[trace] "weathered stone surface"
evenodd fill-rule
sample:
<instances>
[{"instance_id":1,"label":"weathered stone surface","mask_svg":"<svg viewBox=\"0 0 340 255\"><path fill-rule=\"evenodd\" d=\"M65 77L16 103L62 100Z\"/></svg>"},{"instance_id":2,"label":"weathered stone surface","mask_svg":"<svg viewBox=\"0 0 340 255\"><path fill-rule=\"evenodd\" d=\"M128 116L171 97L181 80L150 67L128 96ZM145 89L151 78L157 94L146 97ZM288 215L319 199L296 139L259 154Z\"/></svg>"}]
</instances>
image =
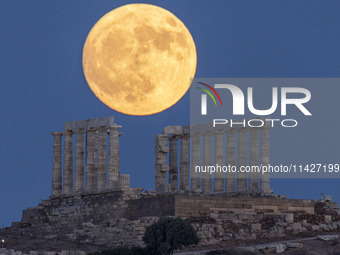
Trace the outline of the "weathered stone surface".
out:
<instances>
[{"instance_id":1,"label":"weathered stone surface","mask_svg":"<svg viewBox=\"0 0 340 255\"><path fill-rule=\"evenodd\" d=\"M64 130L72 130L83 129L87 130L89 128L96 128L102 126L113 126L114 124L114 117L103 117L105 118L100 118L84 120L74 121L65 122L64 125Z\"/></svg>"},{"instance_id":2,"label":"weathered stone surface","mask_svg":"<svg viewBox=\"0 0 340 255\"><path fill-rule=\"evenodd\" d=\"M262 224L258 223L254 223L256 224L251 224L251 228L253 231L257 231L256 232L261 230L262 228Z\"/></svg>"},{"instance_id":3,"label":"weathered stone surface","mask_svg":"<svg viewBox=\"0 0 340 255\"><path fill-rule=\"evenodd\" d=\"M52 196L57 196L61 195L62 191L62 138L63 132L52 132L53 138L53 158L52 179Z\"/></svg>"},{"instance_id":4,"label":"weathered stone surface","mask_svg":"<svg viewBox=\"0 0 340 255\"><path fill-rule=\"evenodd\" d=\"M216 195L190 194L157 194L153 192L141 193L141 189L128 189L124 191L113 190L100 193L89 193L70 196L62 196L42 201L37 207L29 208L24 211L21 223L16 223L14 227L6 230L16 235L32 235L37 238L48 240L56 240L80 243L84 245L88 244L101 246L105 249L121 246L144 245L142 238L147 227L161 217L176 217L187 218L198 232L202 245L211 245L230 240L237 241L271 239L276 239L294 235L298 236L305 232L312 231L317 226L324 231L337 232L340 225L340 217L332 217L332 222L323 223L323 215L306 213L312 208L320 205L311 200L304 204L305 211L295 212L293 224L286 215L290 214L288 208L301 207L302 200L261 197L232 197L225 194ZM269 250L276 251L276 245L272 247L264 249L264 253ZM276 207L277 212L264 209ZM313 224L309 227L304 227L305 224ZM5 230L0 230L0 239L2 234ZM327 206L324 210L331 212ZM258 211L261 207L264 210ZM293 247L287 244L286 247Z\"/></svg>"},{"instance_id":5,"label":"weathered stone surface","mask_svg":"<svg viewBox=\"0 0 340 255\"><path fill-rule=\"evenodd\" d=\"M293 223L294 221L294 214L290 213L285 215L285 219L287 223Z\"/></svg>"},{"instance_id":6,"label":"weathered stone surface","mask_svg":"<svg viewBox=\"0 0 340 255\"><path fill-rule=\"evenodd\" d=\"M332 220L332 216L330 215L324 215L325 221L326 222L331 222Z\"/></svg>"},{"instance_id":7,"label":"weathered stone surface","mask_svg":"<svg viewBox=\"0 0 340 255\"><path fill-rule=\"evenodd\" d=\"M287 248L288 249L303 248L303 243L287 243L285 244Z\"/></svg>"},{"instance_id":8,"label":"weathered stone surface","mask_svg":"<svg viewBox=\"0 0 340 255\"><path fill-rule=\"evenodd\" d=\"M181 146L180 165L180 190L189 191L190 183L190 164L189 149L190 151L189 142L189 136L181 136Z\"/></svg>"},{"instance_id":9,"label":"weathered stone surface","mask_svg":"<svg viewBox=\"0 0 340 255\"><path fill-rule=\"evenodd\" d=\"M163 134L172 135L182 135L183 133L183 127L181 126L168 126L163 129Z\"/></svg>"},{"instance_id":10,"label":"weathered stone surface","mask_svg":"<svg viewBox=\"0 0 340 255\"><path fill-rule=\"evenodd\" d=\"M321 236L318 236L318 238L324 241L327 241L336 240L340 238L340 235L325 235Z\"/></svg>"},{"instance_id":11,"label":"weathered stone surface","mask_svg":"<svg viewBox=\"0 0 340 255\"><path fill-rule=\"evenodd\" d=\"M285 252L286 248L286 245L284 244L278 244L277 246L276 244L275 250L276 248L276 253L280 254L284 252Z\"/></svg>"}]
</instances>

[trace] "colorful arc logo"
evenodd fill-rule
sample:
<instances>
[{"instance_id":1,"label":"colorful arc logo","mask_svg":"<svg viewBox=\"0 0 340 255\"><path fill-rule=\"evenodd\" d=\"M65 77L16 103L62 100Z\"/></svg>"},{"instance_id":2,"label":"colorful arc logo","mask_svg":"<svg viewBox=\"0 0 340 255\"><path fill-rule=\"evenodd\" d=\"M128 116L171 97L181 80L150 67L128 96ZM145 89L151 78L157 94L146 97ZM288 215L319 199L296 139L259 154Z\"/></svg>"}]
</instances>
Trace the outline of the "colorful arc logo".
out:
<instances>
[{"instance_id":1,"label":"colorful arc logo","mask_svg":"<svg viewBox=\"0 0 340 255\"><path fill-rule=\"evenodd\" d=\"M220 97L216 90L211 86L205 83L200 82L196 82L210 89L217 97L222 107L222 102ZM211 97L214 102L215 106L217 106L217 102L216 102L215 98L210 91L204 88L198 87L196 88L200 89L205 92Z\"/></svg>"}]
</instances>

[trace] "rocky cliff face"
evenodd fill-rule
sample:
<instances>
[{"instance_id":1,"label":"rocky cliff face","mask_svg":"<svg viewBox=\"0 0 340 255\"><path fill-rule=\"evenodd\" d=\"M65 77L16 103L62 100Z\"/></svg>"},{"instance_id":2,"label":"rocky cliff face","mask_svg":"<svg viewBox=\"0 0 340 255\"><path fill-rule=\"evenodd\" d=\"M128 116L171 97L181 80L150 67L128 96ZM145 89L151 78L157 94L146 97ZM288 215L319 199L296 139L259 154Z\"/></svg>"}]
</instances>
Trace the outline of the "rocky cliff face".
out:
<instances>
[{"instance_id":1,"label":"rocky cliff face","mask_svg":"<svg viewBox=\"0 0 340 255\"><path fill-rule=\"evenodd\" d=\"M41 240L73 243L77 247L96 246L105 249L121 246L144 245L142 239L145 229L160 218L166 216L187 218L197 231L203 245L219 244L230 241L235 242L249 240L260 242L262 240L273 240L314 235L324 232L338 232L340 228L340 210L336 203L329 201L323 201L288 199L279 196L271 197L252 197L246 194L236 196L220 195L206 195L194 193L172 194L141 193L142 189L128 189L124 191L109 191L101 193L64 196L42 201L38 206L24 210L21 222L13 223L12 228L0 229L0 237L12 238L14 236L23 238L28 237ZM55 247L55 250L63 250L63 247Z\"/></svg>"}]
</instances>

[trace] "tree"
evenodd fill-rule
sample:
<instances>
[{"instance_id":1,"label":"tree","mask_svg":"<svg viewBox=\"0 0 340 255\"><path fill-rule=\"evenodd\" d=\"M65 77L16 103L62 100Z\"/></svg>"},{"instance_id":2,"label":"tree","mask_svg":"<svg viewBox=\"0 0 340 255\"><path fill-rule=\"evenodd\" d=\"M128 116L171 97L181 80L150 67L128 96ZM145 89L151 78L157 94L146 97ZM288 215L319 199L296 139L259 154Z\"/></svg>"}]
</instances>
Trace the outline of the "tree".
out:
<instances>
[{"instance_id":1,"label":"tree","mask_svg":"<svg viewBox=\"0 0 340 255\"><path fill-rule=\"evenodd\" d=\"M144 234L143 240L147 245L146 249L148 250L150 255L166 255L173 254L174 250L180 249L186 246L199 243L199 239L195 230L188 221L178 218L162 218L147 228Z\"/></svg>"}]
</instances>

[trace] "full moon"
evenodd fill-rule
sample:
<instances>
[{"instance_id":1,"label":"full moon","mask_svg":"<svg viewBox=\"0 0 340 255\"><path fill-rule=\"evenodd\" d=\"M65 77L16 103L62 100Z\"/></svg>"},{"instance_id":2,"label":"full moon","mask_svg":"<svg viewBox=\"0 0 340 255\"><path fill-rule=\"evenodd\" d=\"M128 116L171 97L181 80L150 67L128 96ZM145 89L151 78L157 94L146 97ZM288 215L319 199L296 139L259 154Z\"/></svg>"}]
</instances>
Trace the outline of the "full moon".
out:
<instances>
[{"instance_id":1,"label":"full moon","mask_svg":"<svg viewBox=\"0 0 340 255\"><path fill-rule=\"evenodd\" d=\"M196 70L197 58L195 43L188 29L174 14L162 8L147 4L129 4L113 10L102 17L93 27L88 35L83 48L83 69L85 77L90 88L99 100L109 107L121 113L132 115L151 115L165 110L173 105L184 96L189 87Z\"/></svg>"}]
</instances>

